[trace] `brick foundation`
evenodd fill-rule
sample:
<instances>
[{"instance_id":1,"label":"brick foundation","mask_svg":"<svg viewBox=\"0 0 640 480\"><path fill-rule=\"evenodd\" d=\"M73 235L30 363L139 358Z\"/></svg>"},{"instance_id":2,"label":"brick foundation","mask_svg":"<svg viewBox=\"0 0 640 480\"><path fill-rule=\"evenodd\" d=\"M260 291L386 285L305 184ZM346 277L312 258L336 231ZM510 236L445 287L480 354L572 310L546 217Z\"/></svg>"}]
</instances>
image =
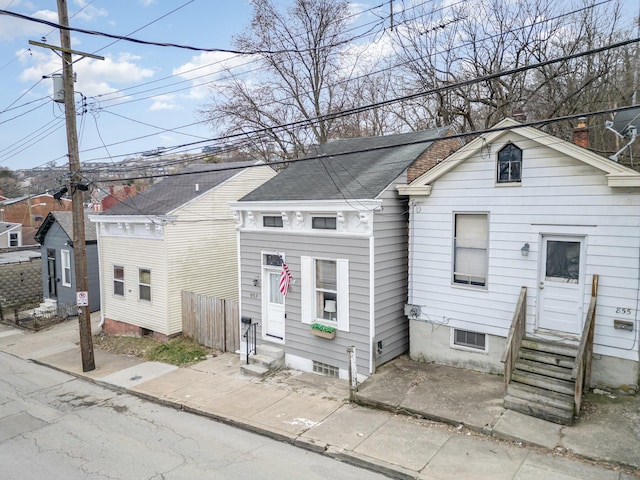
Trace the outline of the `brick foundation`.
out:
<instances>
[{"instance_id":1,"label":"brick foundation","mask_svg":"<svg viewBox=\"0 0 640 480\"><path fill-rule=\"evenodd\" d=\"M134 325L124 322L117 321L106 317L102 328L103 332L110 335L125 336L133 336L138 337L149 336L159 342L165 342L174 337L180 334L170 336Z\"/></svg>"}]
</instances>

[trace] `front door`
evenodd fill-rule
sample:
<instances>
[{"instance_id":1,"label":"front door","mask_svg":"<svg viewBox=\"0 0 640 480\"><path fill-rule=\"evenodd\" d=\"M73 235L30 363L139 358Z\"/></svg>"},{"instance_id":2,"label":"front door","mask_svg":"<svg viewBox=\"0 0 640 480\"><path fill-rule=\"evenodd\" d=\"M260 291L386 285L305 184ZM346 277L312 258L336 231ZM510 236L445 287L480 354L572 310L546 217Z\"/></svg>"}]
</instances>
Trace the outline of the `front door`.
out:
<instances>
[{"instance_id":1,"label":"front door","mask_svg":"<svg viewBox=\"0 0 640 480\"><path fill-rule=\"evenodd\" d=\"M541 262L538 295L538 328L572 334L580 334L584 315L583 309L584 283L584 237L556 236L542 236Z\"/></svg>"},{"instance_id":2,"label":"front door","mask_svg":"<svg viewBox=\"0 0 640 480\"><path fill-rule=\"evenodd\" d=\"M265 306L264 325L264 335L275 340L284 340L285 318L285 312L284 297L279 290L280 270L275 270L271 268L265 268L264 273L265 279L263 293L263 301Z\"/></svg>"},{"instance_id":3,"label":"front door","mask_svg":"<svg viewBox=\"0 0 640 480\"><path fill-rule=\"evenodd\" d=\"M52 248L47 250L48 286L48 298L53 299L57 298L56 268L56 252Z\"/></svg>"}]
</instances>

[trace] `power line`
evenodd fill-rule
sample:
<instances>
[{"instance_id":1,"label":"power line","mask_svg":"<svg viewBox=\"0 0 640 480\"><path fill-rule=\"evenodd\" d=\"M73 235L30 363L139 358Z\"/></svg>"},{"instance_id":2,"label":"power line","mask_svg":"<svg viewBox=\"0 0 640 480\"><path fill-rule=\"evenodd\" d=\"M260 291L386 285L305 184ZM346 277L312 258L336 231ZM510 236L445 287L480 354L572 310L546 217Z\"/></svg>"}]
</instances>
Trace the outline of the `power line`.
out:
<instances>
[{"instance_id":1,"label":"power line","mask_svg":"<svg viewBox=\"0 0 640 480\"><path fill-rule=\"evenodd\" d=\"M331 158L354 154L385 150L402 146L415 145L459 138L462 139L492 133L528 127L539 127L556 123L590 117L633 110L639 108L633 104L629 106L621 107L589 112L584 112L541 120L528 122L510 126L502 127L494 127L467 132L457 133L443 137L435 137L409 142L400 143L390 146L372 147L336 153L326 154L319 154L302 158L277 161L268 163L269 166L284 166L295 163L314 160ZM118 181L129 181L160 178L175 176L194 175L200 173L207 173L207 171L201 171L199 172L179 172L171 174L162 174L138 176L134 177L119 178ZM242 166L234 166L231 162L227 168L221 170L230 170L246 168L246 165ZM99 182L110 181L109 179L98 179L92 181L95 183ZM264 164L258 166L264 166Z\"/></svg>"}]
</instances>

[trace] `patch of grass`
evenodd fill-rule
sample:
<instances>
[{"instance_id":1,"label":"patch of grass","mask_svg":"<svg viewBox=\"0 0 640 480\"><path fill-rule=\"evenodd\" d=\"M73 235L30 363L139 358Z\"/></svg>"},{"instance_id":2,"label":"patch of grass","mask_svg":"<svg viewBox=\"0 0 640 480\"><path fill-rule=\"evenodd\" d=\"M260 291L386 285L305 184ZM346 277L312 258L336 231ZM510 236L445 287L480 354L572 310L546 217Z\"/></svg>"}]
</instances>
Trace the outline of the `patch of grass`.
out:
<instances>
[{"instance_id":1,"label":"patch of grass","mask_svg":"<svg viewBox=\"0 0 640 480\"><path fill-rule=\"evenodd\" d=\"M94 347L116 354L133 356L150 361L157 361L179 366L187 366L202 361L215 351L199 344L195 341L186 337L177 337L163 343L147 337L114 336L101 333L93 337Z\"/></svg>"},{"instance_id":2,"label":"patch of grass","mask_svg":"<svg viewBox=\"0 0 640 480\"><path fill-rule=\"evenodd\" d=\"M157 361L179 366L189 365L204 360L209 352L205 347L186 337L177 337L165 343L158 344L146 354L146 358L151 361Z\"/></svg>"}]
</instances>

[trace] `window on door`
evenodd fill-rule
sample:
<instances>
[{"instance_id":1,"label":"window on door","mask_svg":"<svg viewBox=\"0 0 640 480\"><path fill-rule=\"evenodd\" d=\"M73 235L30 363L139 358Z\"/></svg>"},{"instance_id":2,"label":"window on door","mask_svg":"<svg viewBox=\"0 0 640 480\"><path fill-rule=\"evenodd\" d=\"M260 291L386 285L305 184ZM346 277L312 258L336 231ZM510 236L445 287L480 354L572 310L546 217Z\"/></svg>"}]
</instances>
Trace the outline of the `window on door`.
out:
<instances>
[{"instance_id":1,"label":"window on door","mask_svg":"<svg viewBox=\"0 0 640 480\"><path fill-rule=\"evenodd\" d=\"M564 241L548 240L546 246L546 265L545 280L566 283L578 284L580 272L580 242L574 241Z\"/></svg>"},{"instance_id":2,"label":"window on door","mask_svg":"<svg viewBox=\"0 0 640 480\"><path fill-rule=\"evenodd\" d=\"M480 214L455 214L454 236L453 283L481 287L485 287L487 282L488 258L488 215L484 213Z\"/></svg>"},{"instance_id":3,"label":"window on door","mask_svg":"<svg viewBox=\"0 0 640 480\"><path fill-rule=\"evenodd\" d=\"M67 287L71 287L71 269L70 254L69 250L61 250L62 277L62 285Z\"/></svg>"}]
</instances>

